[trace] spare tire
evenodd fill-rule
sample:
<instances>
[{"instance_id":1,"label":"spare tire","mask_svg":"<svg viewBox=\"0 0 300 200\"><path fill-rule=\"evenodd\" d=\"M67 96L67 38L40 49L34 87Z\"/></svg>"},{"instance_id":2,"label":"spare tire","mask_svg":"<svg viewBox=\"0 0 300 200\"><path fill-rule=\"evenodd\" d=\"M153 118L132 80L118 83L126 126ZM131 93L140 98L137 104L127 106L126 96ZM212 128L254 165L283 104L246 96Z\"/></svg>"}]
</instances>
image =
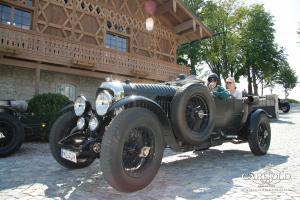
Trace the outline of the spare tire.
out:
<instances>
[{"instance_id":1,"label":"spare tire","mask_svg":"<svg viewBox=\"0 0 300 200\"><path fill-rule=\"evenodd\" d=\"M211 94L206 86L202 84L196 83L190 83L181 87L176 93L172 101L171 116L171 120L174 132L177 138L188 144L197 145L208 139L214 127L214 121L216 109L215 103Z\"/></svg>"}]
</instances>

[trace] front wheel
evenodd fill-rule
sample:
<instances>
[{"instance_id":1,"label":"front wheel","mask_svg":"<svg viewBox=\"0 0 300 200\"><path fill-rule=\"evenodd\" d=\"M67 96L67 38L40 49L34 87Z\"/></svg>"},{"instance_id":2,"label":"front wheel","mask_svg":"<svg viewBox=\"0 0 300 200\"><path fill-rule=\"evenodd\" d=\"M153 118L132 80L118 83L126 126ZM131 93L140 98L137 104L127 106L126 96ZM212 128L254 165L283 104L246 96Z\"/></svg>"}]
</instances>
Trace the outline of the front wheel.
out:
<instances>
[{"instance_id":1,"label":"front wheel","mask_svg":"<svg viewBox=\"0 0 300 200\"><path fill-rule=\"evenodd\" d=\"M154 113L144 108L129 108L116 116L108 127L104 135L100 159L101 159L101 167L105 178L111 186L120 191L125 192L133 192L142 189L152 182L160 166L163 154L164 146L160 122Z\"/></svg>"},{"instance_id":2,"label":"front wheel","mask_svg":"<svg viewBox=\"0 0 300 200\"><path fill-rule=\"evenodd\" d=\"M254 155L265 155L267 152L269 148L271 139L271 132L269 120L265 114L260 114L260 116L259 116L256 124L254 130L253 129L251 133L250 131L248 138L248 141L251 151Z\"/></svg>"},{"instance_id":3,"label":"front wheel","mask_svg":"<svg viewBox=\"0 0 300 200\"><path fill-rule=\"evenodd\" d=\"M77 118L74 112L75 111L69 111L60 116L55 122L52 127L50 132L49 139L49 143L51 151L52 154L54 158L58 163L67 168L73 169L82 168L89 166L94 160L95 158L90 157L86 158L79 158L77 159L77 163L67 160L66 159L62 157L62 149L78 149L84 139L84 137L77 133L77 137L72 137L69 139L67 144L62 144L60 141L68 136L70 136L76 125Z\"/></svg>"}]
</instances>

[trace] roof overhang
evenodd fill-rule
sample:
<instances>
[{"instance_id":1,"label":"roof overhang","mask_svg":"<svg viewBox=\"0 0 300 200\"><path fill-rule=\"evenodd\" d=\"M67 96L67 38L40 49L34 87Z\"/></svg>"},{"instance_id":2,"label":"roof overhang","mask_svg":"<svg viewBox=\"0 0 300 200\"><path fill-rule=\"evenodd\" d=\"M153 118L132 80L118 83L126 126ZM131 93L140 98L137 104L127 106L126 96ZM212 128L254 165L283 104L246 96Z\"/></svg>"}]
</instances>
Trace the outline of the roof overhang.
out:
<instances>
[{"instance_id":1,"label":"roof overhang","mask_svg":"<svg viewBox=\"0 0 300 200\"><path fill-rule=\"evenodd\" d=\"M193 41L208 38L213 36L213 33L189 10L182 4L180 0L156 0L157 4L157 8L155 14L159 18L162 23L171 29L175 33L183 39L181 40L189 41Z\"/></svg>"}]
</instances>

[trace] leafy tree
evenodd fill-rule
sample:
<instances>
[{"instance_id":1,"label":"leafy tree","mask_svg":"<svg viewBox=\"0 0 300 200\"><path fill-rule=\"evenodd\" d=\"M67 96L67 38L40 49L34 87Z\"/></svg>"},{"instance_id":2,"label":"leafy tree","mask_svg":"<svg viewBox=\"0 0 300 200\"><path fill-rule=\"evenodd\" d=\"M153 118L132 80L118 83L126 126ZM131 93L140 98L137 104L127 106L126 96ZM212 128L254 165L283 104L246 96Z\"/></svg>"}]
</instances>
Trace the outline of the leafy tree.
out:
<instances>
[{"instance_id":1,"label":"leafy tree","mask_svg":"<svg viewBox=\"0 0 300 200\"><path fill-rule=\"evenodd\" d=\"M244 72L243 75L247 77L248 81L248 93L258 95L258 84L270 78L272 74L278 70L278 59L282 59L280 57L282 53L278 48L275 42L274 37L274 28L273 17L269 13L265 11L263 5L255 4L250 8L248 12L248 16L246 22L241 30L241 39L243 59L244 60L243 67Z\"/></svg>"},{"instance_id":2,"label":"leafy tree","mask_svg":"<svg viewBox=\"0 0 300 200\"><path fill-rule=\"evenodd\" d=\"M197 75L197 69L196 71L197 66L201 64L202 61L200 49L199 49L198 45L186 44L181 46L177 49L177 63L183 65L190 67L191 69L190 73L193 75ZM201 72L201 69L200 70Z\"/></svg>"},{"instance_id":3,"label":"leafy tree","mask_svg":"<svg viewBox=\"0 0 300 200\"><path fill-rule=\"evenodd\" d=\"M298 78L296 74L295 70L294 70L289 66L287 62L283 62L284 65L281 66L276 76L277 76L276 81L274 81L278 84L282 85L285 91L285 98L287 98L289 94L289 91L296 87L296 86L298 82Z\"/></svg>"},{"instance_id":4,"label":"leafy tree","mask_svg":"<svg viewBox=\"0 0 300 200\"><path fill-rule=\"evenodd\" d=\"M195 75L197 74L197 66L199 66L202 62L201 53L199 47L199 45L189 44L184 44L177 49L177 63L180 64L185 65L191 68L191 74ZM204 0L182 0L182 1L194 14L200 18L200 10L204 7L205 3ZM201 69L198 69L199 70L201 71Z\"/></svg>"},{"instance_id":5,"label":"leafy tree","mask_svg":"<svg viewBox=\"0 0 300 200\"><path fill-rule=\"evenodd\" d=\"M196 67L202 64L207 64L211 71L226 79L229 76L233 76L237 82L241 76L247 77L248 83L248 93L258 95L258 84L261 84L263 90L264 85L274 85L281 79L288 76L280 77L279 72L283 73L283 66L287 66L287 59L283 49L278 47L275 42L273 17L264 9L263 5L255 4L249 7L241 5L239 0L181 0L202 22L208 26L211 31L215 33L215 37L197 42L193 44L185 44L178 48L178 52L177 63L190 66L192 75L201 72Z\"/></svg>"},{"instance_id":6,"label":"leafy tree","mask_svg":"<svg viewBox=\"0 0 300 200\"><path fill-rule=\"evenodd\" d=\"M200 0L196 1L192 0L183 0L183 3L189 7L191 11L193 11L213 32L218 34L218 36L190 45L186 45L178 49L178 64L185 64L191 67L191 73L196 75L196 69L195 65L199 65L203 63L207 64L212 71L220 76L221 75L226 79L230 73L232 77L238 63L236 58L237 50L237 44L236 46L237 39L233 33L234 25L233 23L235 22L233 13L237 4L237 0L217 1L206 1Z\"/></svg>"}]
</instances>

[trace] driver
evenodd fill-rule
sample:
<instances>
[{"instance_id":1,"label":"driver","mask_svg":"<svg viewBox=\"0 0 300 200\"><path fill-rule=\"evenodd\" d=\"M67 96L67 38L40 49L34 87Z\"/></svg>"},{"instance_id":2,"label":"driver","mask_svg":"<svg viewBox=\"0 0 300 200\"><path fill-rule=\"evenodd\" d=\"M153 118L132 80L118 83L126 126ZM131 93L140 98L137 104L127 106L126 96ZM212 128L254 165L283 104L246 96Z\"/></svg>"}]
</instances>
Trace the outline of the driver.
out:
<instances>
[{"instance_id":1,"label":"driver","mask_svg":"<svg viewBox=\"0 0 300 200\"><path fill-rule=\"evenodd\" d=\"M208 87L210 91L211 92L217 97L222 100L226 100L228 99L229 95L228 91L221 86L222 85L218 85L219 79L218 75L214 73L213 73L209 75L207 80L208 82Z\"/></svg>"}]
</instances>

